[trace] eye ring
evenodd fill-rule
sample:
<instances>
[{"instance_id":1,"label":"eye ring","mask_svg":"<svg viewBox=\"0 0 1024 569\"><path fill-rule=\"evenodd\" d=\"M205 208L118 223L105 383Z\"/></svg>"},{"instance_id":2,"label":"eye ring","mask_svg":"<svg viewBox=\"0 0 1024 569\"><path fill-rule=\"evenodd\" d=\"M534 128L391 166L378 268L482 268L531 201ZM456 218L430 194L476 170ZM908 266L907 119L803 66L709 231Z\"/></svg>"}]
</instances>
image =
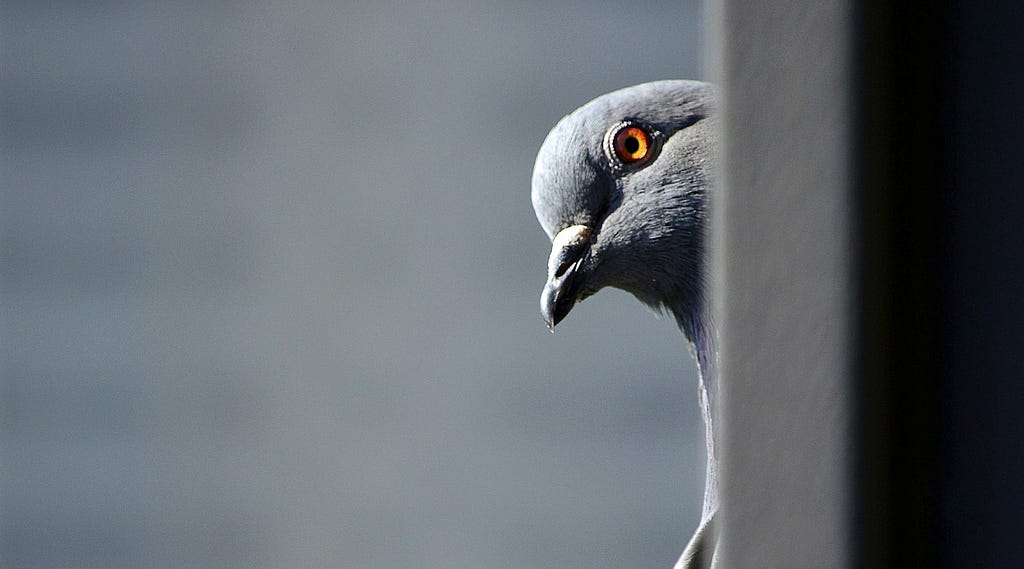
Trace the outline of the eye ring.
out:
<instances>
[{"instance_id":1,"label":"eye ring","mask_svg":"<svg viewBox=\"0 0 1024 569\"><path fill-rule=\"evenodd\" d=\"M614 126L609 130L605 140L606 148L610 158L621 167L630 169L642 166L654 158L657 152L657 134L644 126L631 122L623 122Z\"/></svg>"}]
</instances>

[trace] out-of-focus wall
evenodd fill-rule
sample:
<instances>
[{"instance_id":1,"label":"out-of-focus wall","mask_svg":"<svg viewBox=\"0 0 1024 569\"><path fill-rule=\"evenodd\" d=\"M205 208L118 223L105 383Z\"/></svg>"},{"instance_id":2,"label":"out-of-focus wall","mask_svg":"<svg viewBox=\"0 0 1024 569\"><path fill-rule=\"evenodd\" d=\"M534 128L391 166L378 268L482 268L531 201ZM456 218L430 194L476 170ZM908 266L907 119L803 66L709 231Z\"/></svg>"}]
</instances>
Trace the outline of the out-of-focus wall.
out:
<instances>
[{"instance_id":1,"label":"out-of-focus wall","mask_svg":"<svg viewBox=\"0 0 1024 569\"><path fill-rule=\"evenodd\" d=\"M524 3L198 3L186 8L153 3L47 6L34 2L5 2L0 9L0 473L0 565L6 568L321 567L668 567L698 520L703 468L694 366L670 319L658 321L623 293L606 292L588 301L551 336L540 320L537 301L549 246L529 207L529 182L535 150L557 118L602 92L651 79L700 76L697 3Z\"/></svg>"}]
</instances>

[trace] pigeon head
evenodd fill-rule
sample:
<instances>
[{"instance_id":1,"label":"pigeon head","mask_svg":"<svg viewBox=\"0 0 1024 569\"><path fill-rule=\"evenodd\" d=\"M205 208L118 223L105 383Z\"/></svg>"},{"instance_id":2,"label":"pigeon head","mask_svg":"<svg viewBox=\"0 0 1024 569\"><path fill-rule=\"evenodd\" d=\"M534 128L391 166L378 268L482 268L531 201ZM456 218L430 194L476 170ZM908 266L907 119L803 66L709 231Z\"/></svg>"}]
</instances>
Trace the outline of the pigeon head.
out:
<instances>
[{"instance_id":1,"label":"pigeon head","mask_svg":"<svg viewBox=\"0 0 1024 569\"><path fill-rule=\"evenodd\" d=\"M552 240L546 283L541 296L542 315L552 330L579 301L608 286L627 291L649 306L672 311L690 340L704 303L704 237L707 215L706 190L713 167L713 93L710 85L693 81L658 81L620 90L601 96L563 118L549 133L538 152L532 179L532 202L539 222Z\"/></svg>"}]
</instances>

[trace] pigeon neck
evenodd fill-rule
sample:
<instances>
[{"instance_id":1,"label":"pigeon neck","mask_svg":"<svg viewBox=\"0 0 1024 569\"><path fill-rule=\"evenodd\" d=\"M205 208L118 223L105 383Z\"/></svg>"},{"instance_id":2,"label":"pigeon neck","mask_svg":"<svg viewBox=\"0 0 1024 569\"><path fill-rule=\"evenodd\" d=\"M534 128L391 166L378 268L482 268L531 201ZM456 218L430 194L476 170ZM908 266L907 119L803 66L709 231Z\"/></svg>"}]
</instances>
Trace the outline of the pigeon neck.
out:
<instances>
[{"instance_id":1,"label":"pigeon neck","mask_svg":"<svg viewBox=\"0 0 1024 569\"><path fill-rule=\"evenodd\" d=\"M718 385L718 350L717 331L709 317L710 311L704 302L699 308L676 306L670 307L681 329L690 343L699 368L699 401L705 426L705 438L707 458L706 480L702 519L706 520L717 510L718 498L717 486L718 470L718 458L715 442L715 422Z\"/></svg>"}]
</instances>

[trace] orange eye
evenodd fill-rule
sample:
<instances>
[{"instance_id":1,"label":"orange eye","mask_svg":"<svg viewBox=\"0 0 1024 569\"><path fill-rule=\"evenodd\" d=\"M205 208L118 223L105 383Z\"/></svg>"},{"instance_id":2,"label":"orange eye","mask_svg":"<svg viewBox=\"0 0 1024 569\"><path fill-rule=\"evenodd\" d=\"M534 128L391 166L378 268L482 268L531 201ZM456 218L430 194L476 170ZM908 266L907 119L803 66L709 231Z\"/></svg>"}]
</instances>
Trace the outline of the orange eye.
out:
<instances>
[{"instance_id":1,"label":"orange eye","mask_svg":"<svg viewBox=\"0 0 1024 569\"><path fill-rule=\"evenodd\" d=\"M638 162L647 158L650 151L650 137L644 130L636 126L626 126L616 133L613 140L613 146L616 156L626 164Z\"/></svg>"}]
</instances>

